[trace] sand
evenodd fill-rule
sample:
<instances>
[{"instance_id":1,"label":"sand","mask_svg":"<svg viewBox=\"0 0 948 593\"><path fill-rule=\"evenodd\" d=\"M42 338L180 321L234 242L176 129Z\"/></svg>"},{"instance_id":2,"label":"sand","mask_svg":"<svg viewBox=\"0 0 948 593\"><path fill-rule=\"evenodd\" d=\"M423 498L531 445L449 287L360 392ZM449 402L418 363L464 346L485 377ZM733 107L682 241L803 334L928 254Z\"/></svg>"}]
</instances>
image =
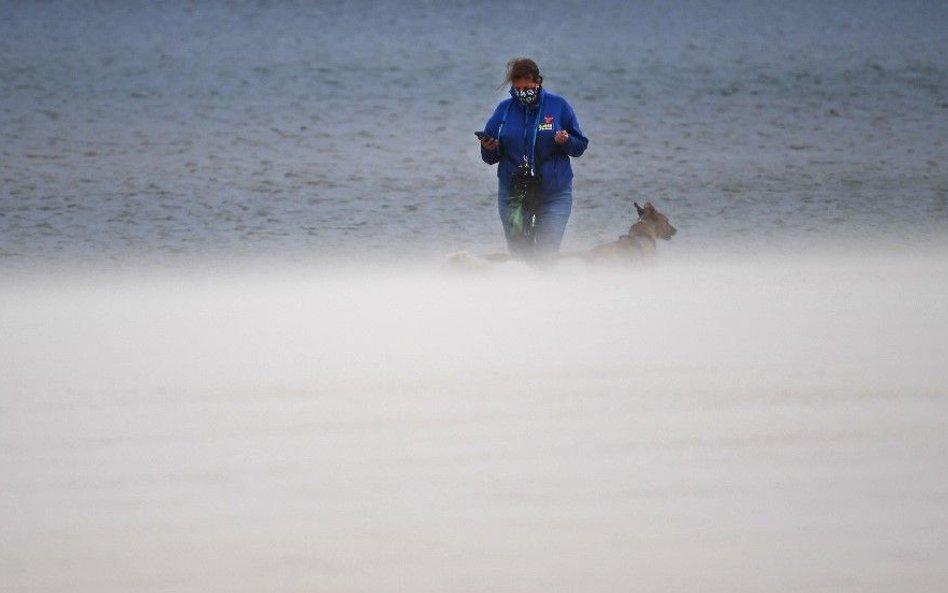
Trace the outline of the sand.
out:
<instances>
[{"instance_id":1,"label":"sand","mask_svg":"<svg viewBox=\"0 0 948 593\"><path fill-rule=\"evenodd\" d=\"M940 591L948 581L945 449L948 316L941 305L948 269L940 254L861 254L667 262L650 269L620 272L565 268L541 272L511 265L474 275L425 268L229 269L98 275L61 279L26 277L0 294L0 524L0 566L6 591L516 591L644 589L666 591Z\"/></svg>"}]
</instances>

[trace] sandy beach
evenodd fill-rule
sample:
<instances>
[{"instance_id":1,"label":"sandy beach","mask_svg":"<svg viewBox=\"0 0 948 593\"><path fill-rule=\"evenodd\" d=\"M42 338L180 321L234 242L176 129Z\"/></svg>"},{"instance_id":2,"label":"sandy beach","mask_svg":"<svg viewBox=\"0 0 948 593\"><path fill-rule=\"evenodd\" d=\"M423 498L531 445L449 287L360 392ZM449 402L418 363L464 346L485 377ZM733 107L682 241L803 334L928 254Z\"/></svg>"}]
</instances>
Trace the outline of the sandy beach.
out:
<instances>
[{"instance_id":1,"label":"sandy beach","mask_svg":"<svg viewBox=\"0 0 948 593\"><path fill-rule=\"evenodd\" d=\"M421 269L243 270L25 281L0 295L0 380L1 570L7 591L482 591L615 590L631 587L665 591L939 591L946 581L945 446L948 316L940 305L948 265L939 253L901 257L842 254L824 258L670 262L634 275L575 270L542 273L510 267L475 276ZM531 303L529 310L504 304L513 298Z\"/></svg>"}]
</instances>

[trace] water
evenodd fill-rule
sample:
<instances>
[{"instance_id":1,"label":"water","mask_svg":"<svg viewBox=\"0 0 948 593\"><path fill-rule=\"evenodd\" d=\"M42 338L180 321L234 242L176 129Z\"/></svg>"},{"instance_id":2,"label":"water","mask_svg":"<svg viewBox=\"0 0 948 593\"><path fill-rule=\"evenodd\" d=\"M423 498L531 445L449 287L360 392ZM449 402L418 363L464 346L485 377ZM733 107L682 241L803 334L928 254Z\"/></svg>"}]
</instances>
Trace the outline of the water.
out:
<instances>
[{"instance_id":1,"label":"water","mask_svg":"<svg viewBox=\"0 0 948 593\"><path fill-rule=\"evenodd\" d=\"M946 289L948 54L945 2L636 2L276 3L0 2L0 582L4 591L484 591L617 590L708 591L942 591L948 581L945 451L948 319L941 301ZM636 201L652 200L679 230L651 265L625 270L591 269L572 261L542 271L512 262L467 273L445 265L448 253L501 251L494 171L480 162L474 137L505 90L497 88L505 61L518 54L537 58L551 90L570 98L592 143L575 165L575 206L563 249L582 250L626 231Z\"/></svg>"},{"instance_id":2,"label":"water","mask_svg":"<svg viewBox=\"0 0 948 593\"><path fill-rule=\"evenodd\" d=\"M636 200L653 199L682 229L678 249L838 239L842 236L941 237L947 225L946 153L948 66L941 28L947 10L943 3L752 3L597 3L586 9L568 1L546 4L460 3L445 8L417 1L387 4L221 3L104 6L81 2L44 4L4 3L0 47L1 170L0 248L5 264L152 256L293 254L301 259L358 252L372 257L438 255L458 249L495 250L503 246L495 209L493 171L479 162L474 136L505 91L496 87L510 55L534 55L544 70L548 88L570 99L592 144L576 163L575 209L564 248L581 249L623 232Z\"/></svg>"}]
</instances>

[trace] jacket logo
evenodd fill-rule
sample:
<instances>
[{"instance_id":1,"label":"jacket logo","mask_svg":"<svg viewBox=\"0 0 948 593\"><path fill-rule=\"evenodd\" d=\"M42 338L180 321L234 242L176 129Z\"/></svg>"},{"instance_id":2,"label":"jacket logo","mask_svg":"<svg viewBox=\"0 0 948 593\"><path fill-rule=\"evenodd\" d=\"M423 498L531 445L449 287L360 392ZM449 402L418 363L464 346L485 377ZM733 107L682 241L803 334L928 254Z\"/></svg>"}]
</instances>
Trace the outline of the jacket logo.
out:
<instances>
[{"instance_id":1,"label":"jacket logo","mask_svg":"<svg viewBox=\"0 0 948 593\"><path fill-rule=\"evenodd\" d=\"M538 126L538 131L552 131L553 127L553 121L554 117L551 115L545 115L544 118L544 122Z\"/></svg>"}]
</instances>

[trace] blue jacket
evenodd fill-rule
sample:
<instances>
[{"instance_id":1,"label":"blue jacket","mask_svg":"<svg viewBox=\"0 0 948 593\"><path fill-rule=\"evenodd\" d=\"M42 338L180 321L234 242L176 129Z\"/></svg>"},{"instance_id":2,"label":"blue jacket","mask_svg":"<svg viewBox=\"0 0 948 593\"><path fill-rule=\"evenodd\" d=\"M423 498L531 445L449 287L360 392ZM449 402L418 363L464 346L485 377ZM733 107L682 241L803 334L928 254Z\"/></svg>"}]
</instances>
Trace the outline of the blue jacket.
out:
<instances>
[{"instance_id":1,"label":"blue jacket","mask_svg":"<svg viewBox=\"0 0 948 593\"><path fill-rule=\"evenodd\" d=\"M524 154L529 155L533 139L532 131L535 124L537 129L535 149L535 167L541 178L543 194L552 195L563 189L573 178L569 157L580 157L588 146L588 139L582 134L574 110L565 99L541 88L540 99L537 105L527 109L514 97L502 101L484 127L485 134L497 139L501 121L505 121L499 137L500 147L492 152L481 149L481 157L488 165L498 163L497 175L501 183L509 189L513 170L524 162ZM552 140L558 130L566 130L569 135L568 141L560 146ZM542 113L537 113L537 107L542 108Z\"/></svg>"}]
</instances>

